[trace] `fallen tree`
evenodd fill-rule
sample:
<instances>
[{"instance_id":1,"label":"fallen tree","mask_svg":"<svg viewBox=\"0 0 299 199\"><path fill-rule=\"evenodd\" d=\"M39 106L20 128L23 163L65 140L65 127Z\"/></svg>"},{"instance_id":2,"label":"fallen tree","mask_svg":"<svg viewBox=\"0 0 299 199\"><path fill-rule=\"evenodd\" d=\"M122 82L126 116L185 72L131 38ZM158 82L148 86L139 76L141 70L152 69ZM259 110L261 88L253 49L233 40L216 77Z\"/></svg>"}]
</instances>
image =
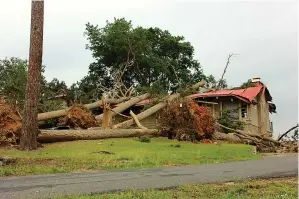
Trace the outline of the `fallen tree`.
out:
<instances>
[{"instance_id":1,"label":"fallen tree","mask_svg":"<svg viewBox=\"0 0 299 199\"><path fill-rule=\"evenodd\" d=\"M283 140L281 139L285 137L286 135L287 137L287 134L291 132L293 130L297 128L298 128L298 123L297 125L289 129L284 133L280 136L279 137L277 140L278 141Z\"/></svg>"},{"instance_id":2,"label":"fallen tree","mask_svg":"<svg viewBox=\"0 0 299 199\"><path fill-rule=\"evenodd\" d=\"M136 117L139 121L150 116L154 114L160 110L168 105L169 103L170 102L177 98L181 97L181 93L177 93L166 97L163 101L140 113L136 115ZM135 123L134 119L130 119L129 120L122 122L111 127L113 128L128 128ZM185 93L191 92L199 88L200 87L204 86L205 82L203 80L186 89Z\"/></svg>"},{"instance_id":3,"label":"fallen tree","mask_svg":"<svg viewBox=\"0 0 299 199\"><path fill-rule=\"evenodd\" d=\"M55 118L66 116L68 111L70 108L69 106L68 108L60 110L48 112L43 113L39 113L38 116L38 121L42 121L50 119ZM118 104L125 101L129 99L129 97L121 97L123 98L113 99L115 98L107 99L106 98L105 102L113 104ZM100 100L93 103L83 105L88 109L94 109L102 106L104 101Z\"/></svg>"},{"instance_id":4,"label":"fallen tree","mask_svg":"<svg viewBox=\"0 0 299 199\"><path fill-rule=\"evenodd\" d=\"M217 140L222 141L223 141L231 143L245 143L247 142L243 140L239 137L234 134L230 133L226 134L228 133L223 133L216 131L215 131L212 136L212 140L219 141Z\"/></svg>"},{"instance_id":5,"label":"fallen tree","mask_svg":"<svg viewBox=\"0 0 299 199\"><path fill-rule=\"evenodd\" d=\"M42 130L40 134L38 136L38 141L41 143L64 142L63 141L85 140L94 140L99 139L114 138L118 138L135 137L147 135L150 136L158 136L159 134L157 129L104 129L102 130Z\"/></svg>"},{"instance_id":6,"label":"fallen tree","mask_svg":"<svg viewBox=\"0 0 299 199\"><path fill-rule=\"evenodd\" d=\"M115 108L111 109L111 112L110 117L112 117L126 110L137 103L143 100L148 98L150 95L151 94L147 93L145 94L131 98L131 99L125 102L123 102L117 105ZM99 121L103 120L104 114L103 114L96 116L96 119Z\"/></svg>"}]
</instances>

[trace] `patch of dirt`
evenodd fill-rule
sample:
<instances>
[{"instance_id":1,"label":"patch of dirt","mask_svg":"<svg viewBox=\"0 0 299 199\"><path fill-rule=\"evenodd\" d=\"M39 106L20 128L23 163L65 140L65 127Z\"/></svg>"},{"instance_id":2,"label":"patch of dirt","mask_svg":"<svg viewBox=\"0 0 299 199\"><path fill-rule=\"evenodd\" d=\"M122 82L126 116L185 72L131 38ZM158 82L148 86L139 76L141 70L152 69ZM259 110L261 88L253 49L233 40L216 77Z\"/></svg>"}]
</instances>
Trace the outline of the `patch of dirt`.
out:
<instances>
[{"instance_id":1,"label":"patch of dirt","mask_svg":"<svg viewBox=\"0 0 299 199\"><path fill-rule=\"evenodd\" d=\"M22 125L22 121L20 116L19 109L15 106L10 105L8 104L0 103L0 145L1 147L5 146L14 145L18 144L21 133Z\"/></svg>"},{"instance_id":2,"label":"patch of dirt","mask_svg":"<svg viewBox=\"0 0 299 199\"><path fill-rule=\"evenodd\" d=\"M85 129L92 127L98 126L98 123L95 118L87 108L80 104L75 104L68 110L68 114L60 121L60 125L67 125L74 129L78 128Z\"/></svg>"},{"instance_id":3,"label":"patch of dirt","mask_svg":"<svg viewBox=\"0 0 299 199\"><path fill-rule=\"evenodd\" d=\"M57 165L62 162L61 161L59 158L18 158L17 161L18 164L35 165Z\"/></svg>"}]
</instances>

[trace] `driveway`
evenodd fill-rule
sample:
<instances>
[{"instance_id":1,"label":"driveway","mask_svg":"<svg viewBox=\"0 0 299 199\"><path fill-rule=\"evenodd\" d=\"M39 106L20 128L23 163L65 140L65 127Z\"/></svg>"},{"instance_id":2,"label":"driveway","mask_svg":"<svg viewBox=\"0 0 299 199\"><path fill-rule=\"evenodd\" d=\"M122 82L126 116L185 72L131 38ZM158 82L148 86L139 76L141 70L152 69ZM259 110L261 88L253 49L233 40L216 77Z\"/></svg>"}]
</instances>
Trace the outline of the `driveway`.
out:
<instances>
[{"instance_id":1,"label":"driveway","mask_svg":"<svg viewBox=\"0 0 299 199\"><path fill-rule=\"evenodd\" d=\"M210 183L255 178L266 178L279 177L298 176L298 165L297 154L290 156L273 156L265 157L261 160L255 160L215 164L210 164L195 166L186 166L167 168L143 169L138 169L115 171L105 171L82 173L61 174L49 175L40 175L20 177L8 177L0 178L0 199L15 198L51 198L55 196L61 196L73 194L88 194L108 192L118 191L130 189L135 189L170 188L182 185L191 184Z\"/></svg>"}]
</instances>

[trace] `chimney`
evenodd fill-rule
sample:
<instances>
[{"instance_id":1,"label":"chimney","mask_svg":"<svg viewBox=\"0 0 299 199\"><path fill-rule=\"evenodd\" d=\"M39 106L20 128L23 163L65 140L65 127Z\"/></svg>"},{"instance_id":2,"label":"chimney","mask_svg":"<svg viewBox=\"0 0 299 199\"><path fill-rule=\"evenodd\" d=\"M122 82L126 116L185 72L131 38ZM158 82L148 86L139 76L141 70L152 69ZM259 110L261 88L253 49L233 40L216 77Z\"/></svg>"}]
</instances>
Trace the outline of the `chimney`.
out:
<instances>
[{"instance_id":1,"label":"chimney","mask_svg":"<svg viewBox=\"0 0 299 199\"><path fill-rule=\"evenodd\" d=\"M256 86L261 85L262 84L261 79L260 77L255 77L251 79L251 85Z\"/></svg>"},{"instance_id":2,"label":"chimney","mask_svg":"<svg viewBox=\"0 0 299 199\"><path fill-rule=\"evenodd\" d=\"M262 79L259 77L254 77L253 79L252 77L252 81L251 79L252 83L256 83L261 82L260 80Z\"/></svg>"}]
</instances>

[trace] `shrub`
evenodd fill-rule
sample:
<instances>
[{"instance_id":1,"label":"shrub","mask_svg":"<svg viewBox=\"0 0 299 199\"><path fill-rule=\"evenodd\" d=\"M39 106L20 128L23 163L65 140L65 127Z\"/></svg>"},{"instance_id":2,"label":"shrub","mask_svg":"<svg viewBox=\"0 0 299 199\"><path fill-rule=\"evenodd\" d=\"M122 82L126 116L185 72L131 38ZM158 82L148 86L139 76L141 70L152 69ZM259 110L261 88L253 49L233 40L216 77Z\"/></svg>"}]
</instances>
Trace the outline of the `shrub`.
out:
<instances>
[{"instance_id":1,"label":"shrub","mask_svg":"<svg viewBox=\"0 0 299 199\"><path fill-rule=\"evenodd\" d=\"M152 141L151 140L150 138L145 136L141 136L140 138L139 136L139 141L142 142L148 143Z\"/></svg>"},{"instance_id":2,"label":"shrub","mask_svg":"<svg viewBox=\"0 0 299 199\"><path fill-rule=\"evenodd\" d=\"M237 109L233 109L235 110L230 110L222 111L222 113L220 117L218 119L218 123L219 123L230 128L235 129L244 130L244 122L240 121L241 120L236 119L232 116L234 112L236 112L239 110ZM231 131L226 129L223 129L224 133L231 133Z\"/></svg>"}]
</instances>

